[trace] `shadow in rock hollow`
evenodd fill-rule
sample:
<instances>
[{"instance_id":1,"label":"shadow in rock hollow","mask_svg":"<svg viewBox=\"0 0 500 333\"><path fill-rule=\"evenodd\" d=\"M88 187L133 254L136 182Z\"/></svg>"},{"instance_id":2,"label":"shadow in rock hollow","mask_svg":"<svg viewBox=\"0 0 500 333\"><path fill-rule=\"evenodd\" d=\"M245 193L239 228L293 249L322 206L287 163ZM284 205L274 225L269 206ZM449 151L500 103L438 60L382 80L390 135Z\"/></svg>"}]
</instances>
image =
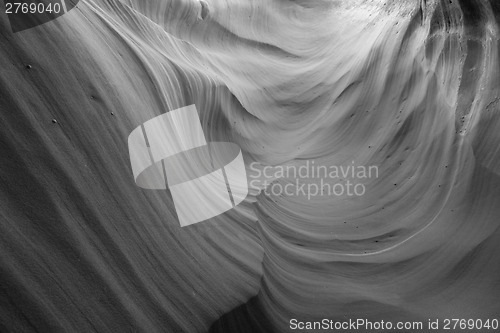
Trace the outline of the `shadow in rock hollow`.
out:
<instances>
[{"instance_id":1,"label":"shadow in rock hollow","mask_svg":"<svg viewBox=\"0 0 500 333\"><path fill-rule=\"evenodd\" d=\"M271 324L263 310L259 302L258 296L255 296L246 303L221 316L210 328L209 333L254 333L258 332L267 333L274 333L274 331Z\"/></svg>"}]
</instances>

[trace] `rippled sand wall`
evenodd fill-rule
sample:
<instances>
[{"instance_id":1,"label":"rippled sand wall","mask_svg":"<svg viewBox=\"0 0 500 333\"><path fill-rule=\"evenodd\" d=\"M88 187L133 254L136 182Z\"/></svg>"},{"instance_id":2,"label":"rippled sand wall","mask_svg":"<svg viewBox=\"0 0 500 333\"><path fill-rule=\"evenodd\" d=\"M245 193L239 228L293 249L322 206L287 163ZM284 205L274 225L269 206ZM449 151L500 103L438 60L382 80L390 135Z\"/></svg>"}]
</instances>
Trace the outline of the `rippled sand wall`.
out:
<instances>
[{"instance_id":1,"label":"rippled sand wall","mask_svg":"<svg viewBox=\"0 0 500 333\"><path fill-rule=\"evenodd\" d=\"M303 321L358 319L426 322L432 318L495 318L499 312L500 192L500 101L499 43L500 4L495 0L390 1L264 0L247 1L227 0L114 0L106 1L81 1L72 11L47 24L13 34L5 14L0 15L0 331L109 332L289 332L291 318ZM267 194L254 189L244 203L224 215L181 230L168 191L144 191L133 183L126 138L133 129L159 114L195 103L208 141L234 142L242 148L249 175L254 165L299 168L305 166L377 166L377 177L364 180L365 192L362 196ZM269 186L293 184L298 176L290 174L273 179ZM306 185L325 185L318 176L301 178Z\"/></svg>"}]
</instances>

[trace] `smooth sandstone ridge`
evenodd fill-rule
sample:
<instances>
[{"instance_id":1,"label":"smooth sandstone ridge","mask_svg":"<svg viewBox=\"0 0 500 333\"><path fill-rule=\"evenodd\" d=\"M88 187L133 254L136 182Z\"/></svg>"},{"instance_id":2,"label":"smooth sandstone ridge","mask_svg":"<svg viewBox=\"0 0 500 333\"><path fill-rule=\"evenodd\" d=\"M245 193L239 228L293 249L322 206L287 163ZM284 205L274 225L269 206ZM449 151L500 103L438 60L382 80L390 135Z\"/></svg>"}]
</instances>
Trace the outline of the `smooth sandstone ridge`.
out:
<instances>
[{"instance_id":1,"label":"smooth sandstone ridge","mask_svg":"<svg viewBox=\"0 0 500 333\"><path fill-rule=\"evenodd\" d=\"M289 332L289 320L353 319L425 321L429 318L493 318L499 314L500 186L500 102L499 39L500 3L496 0L429 0L425 1L371 0L203 0L84 0L66 14L41 26L13 34L5 13L0 16L0 332L30 332ZM212 220L180 229L169 191L145 191L134 184L126 140L134 128L168 111L195 104L208 142L232 142L241 147L246 165L301 166L309 160L319 165L349 165L378 166L379 177L366 182L366 192L362 197L266 195L255 190L240 206ZM294 179L277 178L278 185Z\"/></svg>"}]
</instances>

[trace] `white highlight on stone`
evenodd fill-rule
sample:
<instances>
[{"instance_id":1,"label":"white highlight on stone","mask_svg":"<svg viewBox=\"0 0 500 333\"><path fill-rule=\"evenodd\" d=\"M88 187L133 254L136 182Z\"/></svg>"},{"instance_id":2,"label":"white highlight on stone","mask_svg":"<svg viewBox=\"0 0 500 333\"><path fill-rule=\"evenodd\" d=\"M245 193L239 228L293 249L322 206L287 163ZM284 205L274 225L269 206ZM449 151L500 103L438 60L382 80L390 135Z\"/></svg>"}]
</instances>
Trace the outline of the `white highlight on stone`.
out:
<instances>
[{"instance_id":1,"label":"white highlight on stone","mask_svg":"<svg viewBox=\"0 0 500 333\"><path fill-rule=\"evenodd\" d=\"M67 8L65 2L65 0L61 0L61 3L64 13L67 13Z\"/></svg>"}]
</instances>

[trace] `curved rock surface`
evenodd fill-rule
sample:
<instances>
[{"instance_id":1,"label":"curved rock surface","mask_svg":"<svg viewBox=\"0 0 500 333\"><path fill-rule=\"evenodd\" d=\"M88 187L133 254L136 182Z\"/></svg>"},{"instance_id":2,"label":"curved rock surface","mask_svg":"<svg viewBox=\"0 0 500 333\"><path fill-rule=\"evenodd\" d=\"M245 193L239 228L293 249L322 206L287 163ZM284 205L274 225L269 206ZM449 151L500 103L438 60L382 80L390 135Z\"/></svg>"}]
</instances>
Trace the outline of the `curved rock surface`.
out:
<instances>
[{"instance_id":1,"label":"curved rock surface","mask_svg":"<svg viewBox=\"0 0 500 333\"><path fill-rule=\"evenodd\" d=\"M292 317L300 321L364 319L375 321L423 321L439 318L494 318L499 314L500 194L500 76L499 42L500 4L497 0L427 0L418 1L377 0L205 0L87 0L55 21L13 35L5 14L0 14L0 331L89 332L289 332ZM142 123L165 112L192 104L197 106L207 141L234 142L242 148L250 176L269 166L296 169L312 166L376 166L377 177L364 180L364 195L275 194L254 188L244 203L224 215L187 228L179 228L170 194L164 191L143 191L132 180L127 147L128 134ZM327 187L320 176L279 175L266 186L282 188L299 180L311 188ZM341 181L357 181L354 175L345 174Z\"/></svg>"}]
</instances>

